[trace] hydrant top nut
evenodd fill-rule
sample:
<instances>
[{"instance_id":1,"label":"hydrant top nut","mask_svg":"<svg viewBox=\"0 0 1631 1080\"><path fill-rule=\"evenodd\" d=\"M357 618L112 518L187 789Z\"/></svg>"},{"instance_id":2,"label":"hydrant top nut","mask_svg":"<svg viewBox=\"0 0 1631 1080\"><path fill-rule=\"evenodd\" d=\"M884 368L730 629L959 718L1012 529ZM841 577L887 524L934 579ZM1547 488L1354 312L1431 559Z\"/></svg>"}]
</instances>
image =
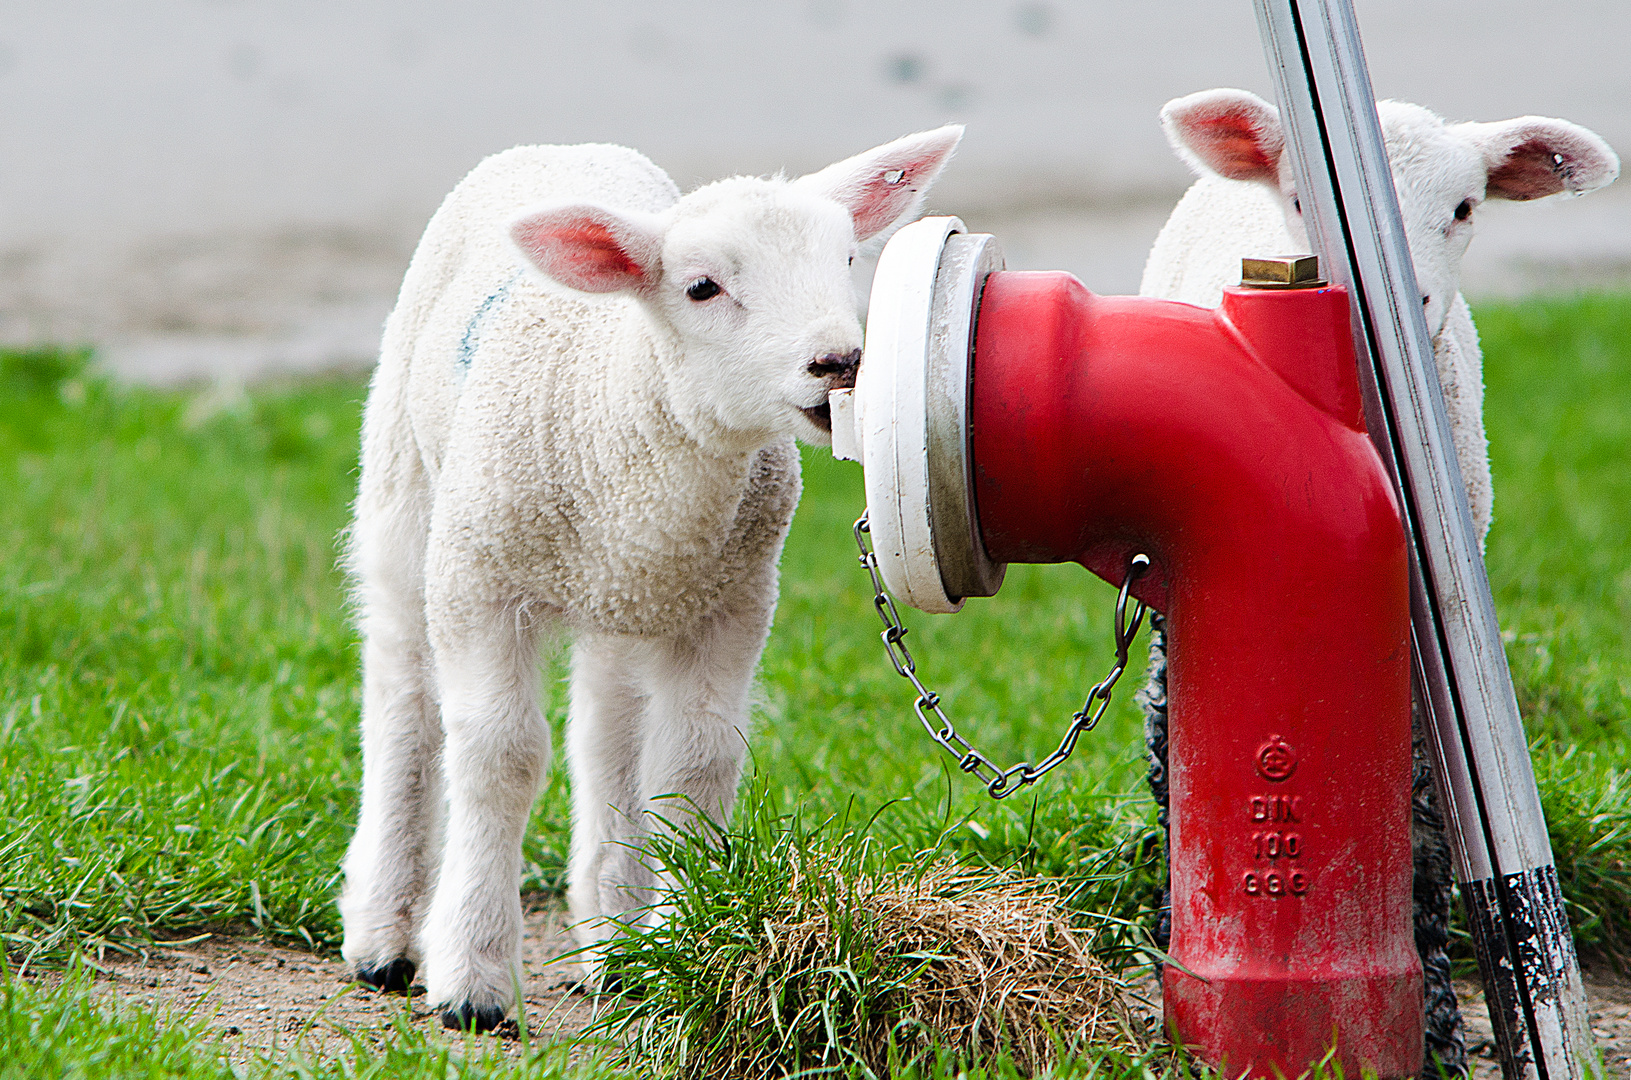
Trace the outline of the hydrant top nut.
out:
<instances>
[{"instance_id":1,"label":"hydrant top nut","mask_svg":"<svg viewBox=\"0 0 1631 1080\"><path fill-rule=\"evenodd\" d=\"M1320 276L1318 257L1314 255L1296 255L1267 258L1243 258L1241 286L1250 288L1273 289L1296 289L1322 287L1328 283Z\"/></svg>"}]
</instances>

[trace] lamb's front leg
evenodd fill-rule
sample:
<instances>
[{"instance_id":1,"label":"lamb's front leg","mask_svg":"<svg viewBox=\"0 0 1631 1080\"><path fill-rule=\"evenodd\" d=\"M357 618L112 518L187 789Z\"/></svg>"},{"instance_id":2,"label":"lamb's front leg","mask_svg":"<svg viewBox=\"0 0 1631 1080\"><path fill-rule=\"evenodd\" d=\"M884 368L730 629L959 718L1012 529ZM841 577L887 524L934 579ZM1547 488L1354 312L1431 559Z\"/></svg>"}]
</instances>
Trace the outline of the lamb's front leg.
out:
<instances>
[{"instance_id":1,"label":"lamb's front leg","mask_svg":"<svg viewBox=\"0 0 1631 1080\"><path fill-rule=\"evenodd\" d=\"M522 917L519 895L523 834L549 759L549 730L538 704L538 655L533 635L519 628L515 613L503 610L438 617L433 598L431 626L445 735L444 770L448 798L446 836L440 875L425 928L426 980L430 1004L442 1008L442 1021L447 1027L486 1030L500 1024L513 1005L523 976L520 961Z\"/></svg>"}]
</instances>

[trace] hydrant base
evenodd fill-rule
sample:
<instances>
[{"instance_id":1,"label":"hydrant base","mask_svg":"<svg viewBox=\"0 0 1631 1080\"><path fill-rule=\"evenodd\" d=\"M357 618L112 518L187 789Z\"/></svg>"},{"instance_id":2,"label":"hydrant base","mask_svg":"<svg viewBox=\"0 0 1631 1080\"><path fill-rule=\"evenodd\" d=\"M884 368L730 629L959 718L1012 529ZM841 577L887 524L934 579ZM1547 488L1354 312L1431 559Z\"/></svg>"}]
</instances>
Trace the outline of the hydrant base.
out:
<instances>
[{"instance_id":1,"label":"hydrant base","mask_svg":"<svg viewBox=\"0 0 1631 1080\"><path fill-rule=\"evenodd\" d=\"M1296 976L1238 977L1199 971L1205 982L1168 965L1163 976L1165 1023L1170 1037L1188 1047L1189 1052L1232 1077L1298 1077L1336 1048L1335 1060L1349 1077L1367 1070L1383 1080L1417 1076L1423 1059L1422 1016L1422 977L1418 965L1407 965L1398 970L1329 977ZM1364 1057L1355 1056L1352 1047L1365 1047Z\"/></svg>"}]
</instances>

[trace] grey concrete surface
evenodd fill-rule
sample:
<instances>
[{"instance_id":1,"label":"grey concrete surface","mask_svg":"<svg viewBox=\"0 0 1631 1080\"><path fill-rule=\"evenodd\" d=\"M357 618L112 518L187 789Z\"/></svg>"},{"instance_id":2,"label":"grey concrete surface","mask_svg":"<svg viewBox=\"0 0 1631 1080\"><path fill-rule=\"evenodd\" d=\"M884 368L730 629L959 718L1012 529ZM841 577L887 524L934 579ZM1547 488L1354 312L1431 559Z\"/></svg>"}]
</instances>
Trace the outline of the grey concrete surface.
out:
<instances>
[{"instance_id":1,"label":"grey concrete surface","mask_svg":"<svg viewBox=\"0 0 1631 1080\"><path fill-rule=\"evenodd\" d=\"M238 378L367 362L416 235L444 192L483 155L520 142L617 141L643 149L686 185L729 172L804 171L904 132L960 119L970 131L933 202L1003 236L1012 265L1069 268L1101 292L1135 288L1145 249L1187 180L1154 121L1162 101L1219 84L1268 91L1248 0L886 0L768 0L691 6L640 0L593 4L552 0L160 0L0 0L0 341L91 341L120 373L140 379ZM1567 116L1631 150L1631 5L1615 0L1551 4L1357 0L1377 89L1460 118L1494 119L1527 113ZM1500 208L1486 215L1466 269L1473 294L1631 283L1631 199L1614 189L1567 205Z\"/></svg>"}]
</instances>

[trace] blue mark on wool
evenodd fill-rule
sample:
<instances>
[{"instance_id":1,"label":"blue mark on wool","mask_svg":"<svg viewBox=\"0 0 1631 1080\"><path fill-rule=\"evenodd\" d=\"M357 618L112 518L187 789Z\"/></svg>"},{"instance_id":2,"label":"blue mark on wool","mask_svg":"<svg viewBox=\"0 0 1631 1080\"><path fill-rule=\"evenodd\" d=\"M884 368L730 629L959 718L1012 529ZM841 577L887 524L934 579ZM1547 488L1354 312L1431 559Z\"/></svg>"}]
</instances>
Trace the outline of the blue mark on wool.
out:
<instances>
[{"instance_id":1,"label":"blue mark on wool","mask_svg":"<svg viewBox=\"0 0 1631 1080\"><path fill-rule=\"evenodd\" d=\"M505 282L485 299L469 321L461 338L456 359L461 375L467 373L472 364L475 351L479 343L480 330L490 310L507 299L513 284L520 275L518 273Z\"/></svg>"}]
</instances>

